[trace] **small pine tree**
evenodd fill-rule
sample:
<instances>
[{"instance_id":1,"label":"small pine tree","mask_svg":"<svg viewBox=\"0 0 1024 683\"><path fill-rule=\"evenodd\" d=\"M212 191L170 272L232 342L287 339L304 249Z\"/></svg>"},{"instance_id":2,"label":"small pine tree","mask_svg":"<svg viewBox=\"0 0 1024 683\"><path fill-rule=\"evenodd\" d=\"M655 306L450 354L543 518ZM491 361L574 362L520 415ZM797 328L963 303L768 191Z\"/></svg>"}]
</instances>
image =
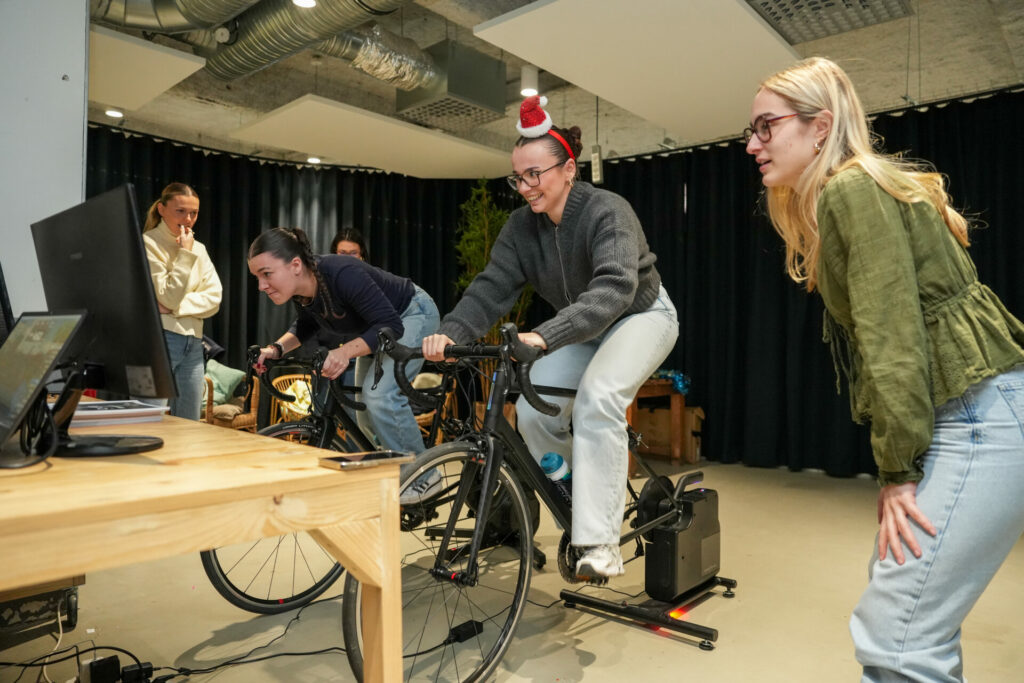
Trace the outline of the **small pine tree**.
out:
<instances>
[{"instance_id":1,"label":"small pine tree","mask_svg":"<svg viewBox=\"0 0 1024 683\"><path fill-rule=\"evenodd\" d=\"M492 248L502 227L508 219L509 212L495 205L485 179L480 179L472 189L470 198L460 205L461 218L457 227L458 240L455 246L458 261L463 269L456 282L457 291L464 291L478 274L483 271L489 261ZM499 331L502 324L511 321L518 326L522 325L533 294L532 286L527 285L509 313L499 319L484 338L488 344L497 344L500 340Z\"/></svg>"}]
</instances>

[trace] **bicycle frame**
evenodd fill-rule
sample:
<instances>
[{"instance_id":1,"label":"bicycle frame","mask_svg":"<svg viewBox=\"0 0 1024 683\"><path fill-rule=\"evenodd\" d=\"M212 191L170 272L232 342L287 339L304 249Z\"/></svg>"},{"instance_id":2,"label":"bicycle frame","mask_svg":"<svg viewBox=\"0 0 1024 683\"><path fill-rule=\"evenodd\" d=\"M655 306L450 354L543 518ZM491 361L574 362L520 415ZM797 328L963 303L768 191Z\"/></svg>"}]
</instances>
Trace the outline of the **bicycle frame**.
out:
<instances>
[{"instance_id":1,"label":"bicycle frame","mask_svg":"<svg viewBox=\"0 0 1024 683\"><path fill-rule=\"evenodd\" d=\"M504 417L504 408L511 386L507 362L499 362L492 377L492 390L488 400L482 428L478 432L465 436L462 440L477 441L476 447L483 453L483 470L477 509L478 519L487 519L499 469L506 461L520 484L537 494L562 529L571 530L572 512L570 507L530 453L524 441ZM476 582L477 558L483 542L485 524L476 524L471 538L467 571L453 573L447 570L443 555L439 553L431 573L437 578L472 585ZM626 544L652 529L670 521L683 511L671 490L663 486L661 481L646 462L631 450L638 463L651 479L664 489L667 499L671 504L670 509L620 537L620 545ZM478 472L478 468L468 468L460 481L455 500L440 543L441 548L450 547L456 523L467 500ZM537 393L543 395L575 396L576 390L555 387L535 386ZM630 492L634 505L638 495L630 486Z\"/></svg>"}]
</instances>

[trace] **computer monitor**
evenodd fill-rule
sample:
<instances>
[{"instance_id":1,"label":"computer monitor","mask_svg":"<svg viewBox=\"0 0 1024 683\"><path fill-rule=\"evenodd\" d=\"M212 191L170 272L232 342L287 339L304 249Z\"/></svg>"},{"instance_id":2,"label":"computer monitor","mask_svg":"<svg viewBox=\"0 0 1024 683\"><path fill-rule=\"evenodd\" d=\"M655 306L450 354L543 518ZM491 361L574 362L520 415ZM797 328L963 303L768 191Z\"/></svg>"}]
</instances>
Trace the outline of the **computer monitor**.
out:
<instances>
[{"instance_id":1,"label":"computer monitor","mask_svg":"<svg viewBox=\"0 0 1024 683\"><path fill-rule=\"evenodd\" d=\"M24 313L13 327L5 342L0 348L0 447L10 439L19 428L32 407L38 400L63 351L71 342L84 317L81 313L56 314L38 313Z\"/></svg>"},{"instance_id":2,"label":"computer monitor","mask_svg":"<svg viewBox=\"0 0 1024 683\"><path fill-rule=\"evenodd\" d=\"M153 437L69 437L66 430L83 389L100 389L127 396L175 398L177 394L141 233L133 186L128 184L99 195L55 215L32 224L32 232L47 305L51 310L87 310L87 319L64 359L74 366L67 379L68 388L53 408L63 437L58 455L107 455L137 452L159 447L163 442Z\"/></svg>"},{"instance_id":3,"label":"computer monitor","mask_svg":"<svg viewBox=\"0 0 1024 683\"><path fill-rule=\"evenodd\" d=\"M0 264L0 346L5 341L14 325L14 321L13 314L3 273L2 266Z\"/></svg>"}]
</instances>

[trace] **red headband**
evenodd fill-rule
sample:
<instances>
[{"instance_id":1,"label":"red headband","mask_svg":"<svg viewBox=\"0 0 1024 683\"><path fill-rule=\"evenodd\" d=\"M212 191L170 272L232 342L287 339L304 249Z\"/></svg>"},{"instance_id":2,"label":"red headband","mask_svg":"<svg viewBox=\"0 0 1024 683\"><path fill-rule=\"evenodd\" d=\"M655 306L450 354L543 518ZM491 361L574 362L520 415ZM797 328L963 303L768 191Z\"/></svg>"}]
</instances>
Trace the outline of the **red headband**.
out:
<instances>
[{"instance_id":1,"label":"red headband","mask_svg":"<svg viewBox=\"0 0 1024 683\"><path fill-rule=\"evenodd\" d=\"M558 133L553 129L552 129L548 131L549 136L550 135L560 142L562 146L566 149L571 159L576 160L575 154L573 153L571 148L567 141Z\"/></svg>"}]
</instances>

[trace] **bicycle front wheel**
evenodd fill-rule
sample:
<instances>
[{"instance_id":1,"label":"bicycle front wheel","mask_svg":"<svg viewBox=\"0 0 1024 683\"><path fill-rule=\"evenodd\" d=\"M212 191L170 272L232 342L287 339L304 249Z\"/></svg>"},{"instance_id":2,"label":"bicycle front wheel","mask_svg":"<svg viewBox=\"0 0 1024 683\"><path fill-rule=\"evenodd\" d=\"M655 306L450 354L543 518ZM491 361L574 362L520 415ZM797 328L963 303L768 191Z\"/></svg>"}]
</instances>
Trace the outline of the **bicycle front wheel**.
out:
<instances>
[{"instance_id":1,"label":"bicycle front wheel","mask_svg":"<svg viewBox=\"0 0 1024 683\"><path fill-rule=\"evenodd\" d=\"M201 552L202 565L210 581L219 594L235 606L248 611L263 614L274 614L291 610L309 603L327 590L342 575L343 567L306 532L294 532L289 534L221 547ZM277 423L260 431L262 435L313 445L320 443L319 430L309 422Z\"/></svg>"},{"instance_id":2,"label":"bicycle front wheel","mask_svg":"<svg viewBox=\"0 0 1024 683\"><path fill-rule=\"evenodd\" d=\"M533 523L522 487L504 464L500 469L487 520L480 520L477 514L482 467L479 452L466 443L442 444L421 453L399 488L404 492L422 476L437 471L439 483L430 487L421 502L402 505L400 544L402 599L403 681L483 681L495 671L509 644L524 609L531 573ZM361 584L350 574L346 578L343 604L343 630L348 658L358 681L363 679ZM471 536L476 525L483 524L485 532L477 560L476 580L463 583L450 578L470 570L468 559ZM457 489L463 480L469 488L467 503L461 510L454 510ZM442 535L454 511L454 532L449 547L441 549Z\"/></svg>"}]
</instances>

